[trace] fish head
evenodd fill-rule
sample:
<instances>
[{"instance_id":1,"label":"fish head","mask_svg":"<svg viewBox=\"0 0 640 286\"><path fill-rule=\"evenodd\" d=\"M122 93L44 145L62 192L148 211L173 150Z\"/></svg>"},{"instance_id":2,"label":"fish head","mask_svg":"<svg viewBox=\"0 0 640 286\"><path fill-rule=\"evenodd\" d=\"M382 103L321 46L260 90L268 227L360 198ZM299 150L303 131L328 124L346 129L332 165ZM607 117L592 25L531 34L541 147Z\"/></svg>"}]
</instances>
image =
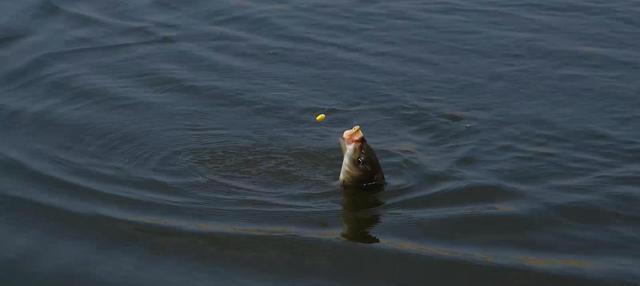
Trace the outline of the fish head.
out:
<instances>
[{"instance_id":1,"label":"fish head","mask_svg":"<svg viewBox=\"0 0 640 286\"><path fill-rule=\"evenodd\" d=\"M376 155L372 148L367 144L360 126L354 126L353 128L345 131L340 139L340 143L343 155L343 161L340 176L340 180L343 185L358 186L366 186L371 184L384 183L384 176Z\"/></svg>"}]
</instances>

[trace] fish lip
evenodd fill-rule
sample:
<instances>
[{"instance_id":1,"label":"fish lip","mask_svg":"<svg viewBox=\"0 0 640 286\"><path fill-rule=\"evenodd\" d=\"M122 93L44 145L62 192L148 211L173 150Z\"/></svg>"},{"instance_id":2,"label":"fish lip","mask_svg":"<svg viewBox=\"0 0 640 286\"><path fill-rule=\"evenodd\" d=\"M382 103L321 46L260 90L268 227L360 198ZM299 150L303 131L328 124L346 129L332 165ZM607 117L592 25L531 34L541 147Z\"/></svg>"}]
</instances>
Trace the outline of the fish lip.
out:
<instances>
[{"instance_id":1,"label":"fish lip","mask_svg":"<svg viewBox=\"0 0 640 286\"><path fill-rule=\"evenodd\" d=\"M362 132L361 128L358 124L352 128L344 131L342 137L347 144L349 145L353 143L362 142L364 142L364 136Z\"/></svg>"}]
</instances>

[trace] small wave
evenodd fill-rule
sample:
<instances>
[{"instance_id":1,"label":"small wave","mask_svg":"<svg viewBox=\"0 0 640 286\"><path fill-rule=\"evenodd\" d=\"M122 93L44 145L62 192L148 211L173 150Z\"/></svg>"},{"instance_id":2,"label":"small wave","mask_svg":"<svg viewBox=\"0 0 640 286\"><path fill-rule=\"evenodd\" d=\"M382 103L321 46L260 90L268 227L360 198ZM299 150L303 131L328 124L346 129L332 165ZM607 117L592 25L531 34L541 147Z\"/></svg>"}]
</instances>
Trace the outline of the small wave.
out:
<instances>
[{"instance_id":1,"label":"small wave","mask_svg":"<svg viewBox=\"0 0 640 286\"><path fill-rule=\"evenodd\" d=\"M523 191L514 186L504 184L472 183L468 183L456 186L454 185L449 185L432 190L412 192L406 192L388 200L388 206L399 209L443 208L459 206L464 206L477 204L514 202L525 197Z\"/></svg>"}]
</instances>

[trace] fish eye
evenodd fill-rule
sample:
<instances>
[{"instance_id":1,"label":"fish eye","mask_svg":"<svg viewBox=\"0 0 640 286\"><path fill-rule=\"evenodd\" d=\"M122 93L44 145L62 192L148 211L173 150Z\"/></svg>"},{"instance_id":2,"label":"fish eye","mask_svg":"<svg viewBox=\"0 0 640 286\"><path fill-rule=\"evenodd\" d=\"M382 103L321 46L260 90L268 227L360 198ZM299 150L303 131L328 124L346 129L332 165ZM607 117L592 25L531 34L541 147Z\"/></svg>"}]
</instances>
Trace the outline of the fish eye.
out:
<instances>
[{"instance_id":1,"label":"fish eye","mask_svg":"<svg viewBox=\"0 0 640 286\"><path fill-rule=\"evenodd\" d=\"M364 159L362 157L358 157L357 161L359 165L362 165L360 166L364 165Z\"/></svg>"}]
</instances>

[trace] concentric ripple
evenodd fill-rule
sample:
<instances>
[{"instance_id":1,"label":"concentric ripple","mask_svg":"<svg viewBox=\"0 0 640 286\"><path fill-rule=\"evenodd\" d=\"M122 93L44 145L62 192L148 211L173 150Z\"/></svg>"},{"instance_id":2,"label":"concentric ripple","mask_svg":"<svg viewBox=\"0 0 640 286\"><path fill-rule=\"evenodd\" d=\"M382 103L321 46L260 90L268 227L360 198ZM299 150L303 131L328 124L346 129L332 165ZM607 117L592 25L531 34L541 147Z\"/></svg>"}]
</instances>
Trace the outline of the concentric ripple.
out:
<instances>
[{"instance_id":1,"label":"concentric ripple","mask_svg":"<svg viewBox=\"0 0 640 286\"><path fill-rule=\"evenodd\" d=\"M639 206L640 133L638 69L640 65L639 9L631 0L613 3L538 1L343 2L167 1L107 1L29 0L0 2L0 236L0 280L7 285L250 285L428 285L635 285L639 279ZM355 124L362 125L366 138L378 154L388 182L382 192L363 194L339 187L337 180L341 163L338 135ZM328 115L322 124L312 120L320 112Z\"/></svg>"}]
</instances>

